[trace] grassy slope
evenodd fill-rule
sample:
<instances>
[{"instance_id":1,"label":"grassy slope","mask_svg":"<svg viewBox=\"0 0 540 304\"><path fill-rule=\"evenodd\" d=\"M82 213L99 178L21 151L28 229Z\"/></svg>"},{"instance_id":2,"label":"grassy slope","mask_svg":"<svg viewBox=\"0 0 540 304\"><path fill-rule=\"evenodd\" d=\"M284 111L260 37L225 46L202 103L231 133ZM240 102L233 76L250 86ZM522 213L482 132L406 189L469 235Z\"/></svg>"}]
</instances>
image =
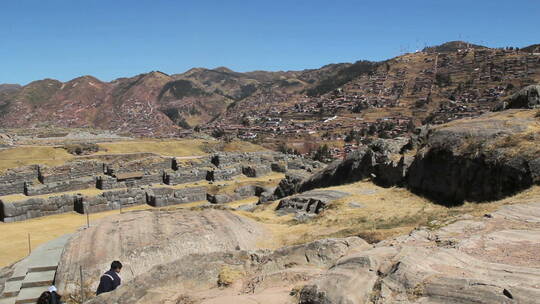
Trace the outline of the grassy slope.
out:
<instances>
[{"instance_id":1,"label":"grassy slope","mask_svg":"<svg viewBox=\"0 0 540 304\"><path fill-rule=\"evenodd\" d=\"M36 164L40 164L50 166L60 165L74 158L74 156L68 153L63 149L46 146L22 146L3 150L0 150L0 172L10 168Z\"/></svg>"},{"instance_id":2,"label":"grassy slope","mask_svg":"<svg viewBox=\"0 0 540 304\"><path fill-rule=\"evenodd\" d=\"M303 243L327 237L361 236L368 241L375 242L395 236L408 233L417 227L422 226L436 228L456 220L464 214L479 216L493 211L502 205L511 203L532 197L537 199L540 195L540 187L535 187L513 197L499 201L479 204L467 203L459 207L449 208L434 204L401 188L381 188L369 182L358 182L353 184L328 188L349 193L350 195L334 202L331 207L312 220L304 223L296 222L292 215L277 216L274 210L278 203L262 206L253 213L237 211L240 215L257 220L265 225L273 232L274 237L259 244L264 248L275 248L287 245ZM362 208L353 208L348 204L353 202L362 205Z\"/></svg>"}]
</instances>

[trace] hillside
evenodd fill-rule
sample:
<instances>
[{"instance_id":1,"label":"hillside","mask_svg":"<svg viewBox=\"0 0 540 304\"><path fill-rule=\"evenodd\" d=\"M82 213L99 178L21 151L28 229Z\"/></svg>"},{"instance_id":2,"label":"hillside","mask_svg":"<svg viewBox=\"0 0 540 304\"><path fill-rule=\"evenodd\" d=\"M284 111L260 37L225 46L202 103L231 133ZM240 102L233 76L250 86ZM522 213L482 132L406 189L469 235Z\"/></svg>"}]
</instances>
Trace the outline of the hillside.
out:
<instances>
[{"instance_id":1,"label":"hillside","mask_svg":"<svg viewBox=\"0 0 540 304\"><path fill-rule=\"evenodd\" d=\"M224 67L213 69L195 68L181 74L168 75L161 72L152 72L109 82L104 82L91 76L83 76L64 83L53 79L35 81L23 87L0 85L0 128L19 128L49 126L66 127L91 127L127 133L137 136L174 136L190 134L195 127L210 134L218 128L243 138L264 138L270 136L283 140L314 141L303 137L306 133L318 140L343 140L346 134L355 137L369 135L392 137L409 132L415 127L425 123L438 124L459 118L477 116L489 110L498 102L524 86L540 82L540 56L531 53L535 45L522 50L494 49L458 41L453 41L415 53L406 54L381 62L359 61L355 63L325 65L318 69L273 72L259 71L240 73Z\"/></svg>"}]
</instances>

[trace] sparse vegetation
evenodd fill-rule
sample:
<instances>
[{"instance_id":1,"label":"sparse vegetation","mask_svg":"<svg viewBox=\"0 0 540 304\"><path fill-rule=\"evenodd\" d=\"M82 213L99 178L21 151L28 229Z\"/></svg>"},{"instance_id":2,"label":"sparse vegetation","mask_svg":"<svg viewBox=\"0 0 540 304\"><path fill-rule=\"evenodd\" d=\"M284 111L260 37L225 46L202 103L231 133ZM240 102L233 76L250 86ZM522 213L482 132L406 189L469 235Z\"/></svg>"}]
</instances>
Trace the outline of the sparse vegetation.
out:
<instances>
[{"instance_id":1,"label":"sparse vegetation","mask_svg":"<svg viewBox=\"0 0 540 304\"><path fill-rule=\"evenodd\" d=\"M451 85L452 84L451 75L448 73L437 73L435 76L435 84L440 87L446 87Z\"/></svg>"},{"instance_id":2,"label":"sparse vegetation","mask_svg":"<svg viewBox=\"0 0 540 304\"><path fill-rule=\"evenodd\" d=\"M373 73L380 63L373 62L369 61L358 61L351 65L340 70L334 75L323 80L319 82L320 83L306 92L310 96L315 96L324 94L332 91L338 88L344 84L361 75Z\"/></svg>"},{"instance_id":3,"label":"sparse vegetation","mask_svg":"<svg viewBox=\"0 0 540 304\"><path fill-rule=\"evenodd\" d=\"M221 268L221 269L218 275L218 278L217 283L219 287L228 287L234 283L236 281L244 276L244 273L240 269L231 267L232 266L226 265Z\"/></svg>"},{"instance_id":4,"label":"sparse vegetation","mask_svg":"<svg viewBox=\"0 0 540 304\"><path fill-rule=\"evenodd\" d=\"M99 151L100 149L98 145L93 143L83 143L81 144L70 144L62 146L62 148L66 150L69 153L73 155L87 155L95 153Z\"/></svg>"},{"instance_id":5,"label":"sparse vegetation","mask_svg":"<svg viewBox=\"0 0 540 304\"><path fill-rule=\"evenodd\" d=\"M305 243L327 237L339 237L358 236L370 243L375 243L399 235L406 234L417 227L422 226L432 229L437 229L455 221L465 214L480 216L493 211L502 205L514 203L518 199L526 197L537 198L540 193L540 187L534 187L521 193L514 197L495 202L481 203L468 203L455 207L447 207L435 204L424 198L415 195L402 188L383 188L376 186L369 182L358 182L352 184L328 188L329 189L351 193L351 195L336 201L318 216L308 222L299 222L295 220L293 215L277 216L275 210L277 203L259 206L254 212L236 211L241 215L251 218L264 224L273 232L274 238L260 242L260 246L264 248L275 248L280 246ZM362 206L358 208L349 206L351 202L356 202Z\"/></svg>"}]
</instances>

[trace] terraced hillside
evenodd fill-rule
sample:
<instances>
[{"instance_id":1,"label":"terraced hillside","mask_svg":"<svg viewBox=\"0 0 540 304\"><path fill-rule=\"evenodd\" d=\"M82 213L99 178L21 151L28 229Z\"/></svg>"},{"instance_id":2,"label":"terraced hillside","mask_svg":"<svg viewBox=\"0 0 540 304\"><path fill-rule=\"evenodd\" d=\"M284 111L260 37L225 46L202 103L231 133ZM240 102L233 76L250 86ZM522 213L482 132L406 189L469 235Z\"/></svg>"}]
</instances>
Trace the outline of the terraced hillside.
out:
<instances>
[{"instance_id":1,"label":"terraced hillside","mask_svg":"<svg viewBox=\"0 0 540 304\"><path fill-rule=\"evenodd\" d=\"M462 42L452 42L416 53L403 55L381 62L359 61L353 64L334 64L311 70L278 72L259 71L240 73L222 67L214 69L194 68L182 74L169 75L159 72L153 72L107 82L86 75L64 83L51 79L35 81L23 87L4 85L0 92L0 127L26 127L49 126L72 127L93 127L144 136L174 136L191 133L194 129L212 132L218 128L245 138L270 135L284 138L292 138L309 133L316 137L341 138L352 129L357 133L391 137L408 132L414 126L424 123L440 123L463 117L476 116L493 107L497 102L526 85L540 82L540 59L533 46L521 49L495 49L472 45Z\"/></svg>"}]
</instances>

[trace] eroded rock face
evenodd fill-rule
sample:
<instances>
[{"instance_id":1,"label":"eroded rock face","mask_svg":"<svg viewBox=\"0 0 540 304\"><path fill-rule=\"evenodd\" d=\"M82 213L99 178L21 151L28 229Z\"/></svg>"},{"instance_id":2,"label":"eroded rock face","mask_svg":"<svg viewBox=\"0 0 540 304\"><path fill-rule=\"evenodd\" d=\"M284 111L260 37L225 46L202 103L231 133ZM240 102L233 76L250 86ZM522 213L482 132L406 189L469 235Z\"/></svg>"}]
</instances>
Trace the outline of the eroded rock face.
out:
<instances>
[{"instance_id":1,"label":"eroded rock face","mask_svg":"<svg viewBox=\"0 0 540 304\"><path fill-rule=\"evenodd\" d=\"M276 210L283 213L298 213L317 214L326 208L333 201L346 196L350 194L344 192L329 190L312 190L283 199L279 203Z\"/></svg>"},{"instance_id":2,"label":"eroded rock face","mask_svg":"<svg viewBox=\"0 0 540 304\"><path fill-rule=\"evenodd\" d=\"M300 295L300 303L306 304L327 303L523 303L536 303L540 295L540 259L536 253L540 248L540 203L506 206L488 217L476 220L462 220L437 231L419 230L413 231L410 235L379 243L372 249L355 254L343 257L321 277L304 287Z\"/></svg>"},{"instance_id":3,"label":"eroded rock face","mask_svg":"<svg viewBox=\"0 0 540 304\"><path fill-rule=\"evenodd\" d=\"M368 178L377 184L385 187L394 186L403 186L436 202L447 205L459 204L466 200L475 201L485 201L501 199L540 183L540 142L539 121L534 110L509 110L501 113L490 113L474 119L464 119L431 128L424 127L415 137L389 140L377 140L348 155L345 160L337 161L308 177L288 177L282 181L271 199L277 199L318 188L335 186L353 182Z\"/></svg>"},{"instance_id":4,"label":"eroded rock face","mask_svg":"<svg viewBox=\"0 0 540 304\"><path fill-rule=\"evenodd\" d=\"M404 152L411 148L411 142L409 138L398 138L394 139L379 139L360 149L349 154L345 160L338 160L308 177L294 176L287 176L280 184L274 194L274 198L277 199L297 193L307 191L318 188L334 186L358 181L367 178L373 178L374 182L384 186L400 185L404 182L408 167L412 161L410 157L403 155Z\"/></svg>"},{"instance_id":5,"label":"eroded rock face","mask_svg":"<svg viewBox=\"0 0 540 304\"><path fill-rule=\"evenodd\" d=\"M540 85L531 85L523 88L514 94L510 97L500 103L495 109L495 110L499 111L509 109L527 109L540 108Z\"/></svg>"},{"instance_id":6,"label":"eroded rock face","mask_svg":"<svg viewBox=\"0 0 540 304\"><path fill-rule=\"evenodd\" d=\"M202 254L221 251L233 251L237 249L253 249L257 240L264 235L264 229L251 220L241 218L226 211L209 209L201 211L184 210L170 211L151 210L131 212L107 218L95 223L88 229L81 231L71 239L65 250L60 263L56 279L57 286L61 292L72 293L76 291L79 274L79 264L83 267L84 277L91 279L90 292L95 291L96 285L102 272L106 271L113 260L121 260L125 265L122 274L124 281L128 282L135 277L145 273L154 266L168 263L194 253Z\"/></svg>"},{"instance_id":7,"label":"eroded rock face","mask_svg":"<svg viewBox=\"0 0 540 304\"><path fill-rule=\"evenodd\" d=\"M273 251L267 250L249 251L239 250L235 251L188 255L168 264L156 266L112 293L101 295L89 302L95 304L100 303L146 303L150 304L163 303L295 303L297 299L290 295L292 286L300 286L313 279L342 256L372 247L358 237L351 238L322 240L303 245L286 247ZM218 288L218 277L223 276L224 269L237 276L236 281L224 288Z\"/></svg>"},{"instance_id":8,"label":"eroded rock face","mask_svg":"<svg viewBox=\"0 0 540 304\"><path fill-rule=\"evenodd\" d=\"M445 204L458 204L466 200L477 201L496 200L513 194L527 188L536 183L540 183L538 163L540 150L531 146L535 141L534 134L524 135L537 123L532 111L510 110L502 113L491 113L475 119L457 121L446 125L431 129L427 136L425 145L416 155L408 171L407 186L415 192L420 193ZM519 115L519 118L513 118L512 115Z\"/></svg>"}]
</instances>

